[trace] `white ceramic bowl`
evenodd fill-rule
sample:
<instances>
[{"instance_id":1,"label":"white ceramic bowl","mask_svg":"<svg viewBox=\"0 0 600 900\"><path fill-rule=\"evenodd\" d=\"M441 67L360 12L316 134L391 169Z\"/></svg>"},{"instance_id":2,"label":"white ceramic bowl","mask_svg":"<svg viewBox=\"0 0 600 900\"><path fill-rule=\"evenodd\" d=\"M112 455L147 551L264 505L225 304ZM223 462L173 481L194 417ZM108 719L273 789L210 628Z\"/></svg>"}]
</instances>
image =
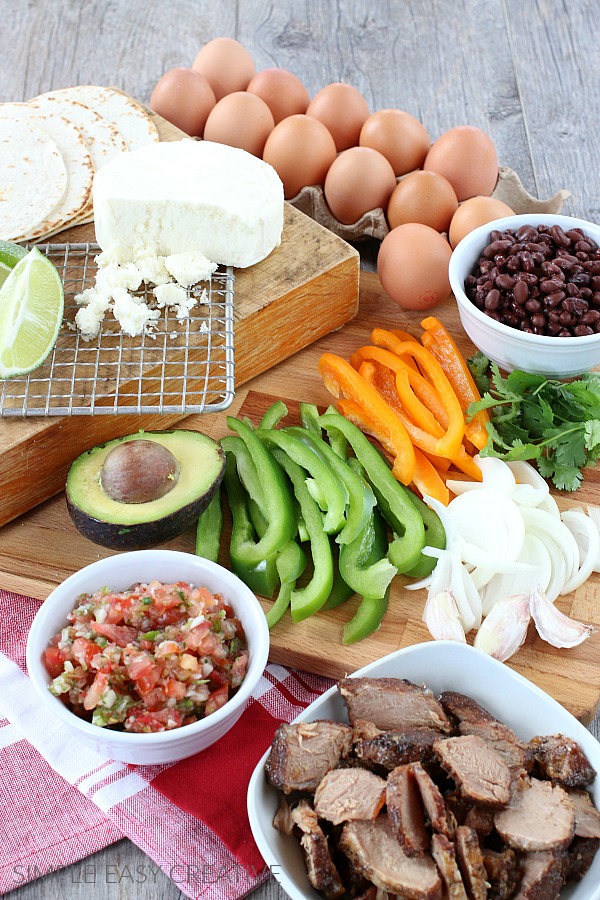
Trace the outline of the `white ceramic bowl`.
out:
<instances>
[{"instance_id":1,"label":"white ceramic bowl","mask_svg":"<svg viewBox=\"0 0 600 900\"><path fill-rule=\"evenodd\" d=\"M26 656L29 675L40 694L49 715L58 717L65 726L65 738L71 735L104 756L133 764L154 764L171 762L188 757L212 745L232 727L242 714L252 690L257 684L266 666L269 648L269 634L264 615L256 597L240 579L221 566L189 553L160 549L122 553L94 562L70 576L51 593L35 617L28 638ZM126 590L137 582L146 582L152 579L167 583L182 581L206 587L212 592L222 594L232 605L244 628L249 648L249 664L246 676L236 694L222 707L198 722L168 731L149 734L127 733L103 728L80 719L47 689L51 679L42 660L42 654L54 634L67 624L67 615L75 606L78 595L92 592L106 585L113 590Z\"/></svg>"},{"instance_id":2,"label":"white ceramic bowl","mask_svg":"<svg viewBox=\"0 0 600 900\"><path fill-rule=\"evenodd\" d=\"M455 690L471 696L525 740L537 735L560 733L569 736L578 742L599 775L590 789L596 806L600 806L600 745L586 728L552 698L510 668L468 645L447 641L421 643L397 651L355 672L352 676L398 677L425 684L438 695L445 690ZM273 827L272 822L282 794L269 784L264 771L268 750L253 772L248 791L248 813L253 834L260 851L275 877L292 900L323 900L309 884L301 849L297 837L284 835ZM310 721L321 719L348 721L342 699L335 685L306 709L295 721ZM586 875L579 883L563 888L560 900L600 900L600 851Z\"/></svg>"},{"instance_id":3,"label":"white ceramic bowl","mask_svg":"<svg viewBox=\"0 0 600 900\"><path fill-rule=\"evenodd\" d=\"M449 268L450 285L457 302L462 326L475 346L507 372L517 369L559 379L567 379L600 366L600 334L571 338L528 334L498 322L481 312L465 294L464 283L485 246L492 230L517 229L523 225L559 224L565 232L571 228L581 228L600 245L600 226L577 218L547 214L522 214L499 219L481 226L463 238L452 253Z\"/></svg>"}]
</instances>

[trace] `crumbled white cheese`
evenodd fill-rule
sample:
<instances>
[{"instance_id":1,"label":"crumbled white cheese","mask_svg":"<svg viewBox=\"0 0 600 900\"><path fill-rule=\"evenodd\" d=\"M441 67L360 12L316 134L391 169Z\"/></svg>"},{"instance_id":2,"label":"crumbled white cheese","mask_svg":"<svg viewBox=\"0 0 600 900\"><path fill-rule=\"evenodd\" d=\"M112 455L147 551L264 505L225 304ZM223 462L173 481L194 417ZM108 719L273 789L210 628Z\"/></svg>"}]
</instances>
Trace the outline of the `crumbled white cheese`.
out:
<instances>
[{"instance_id":1,"label":"crumbled white cheese","mask_svg":"<svg viewBox=\"0 0 600 900\"><path fill-rule=\"evenodd\" d=\"M207 280L216 269L218 264L208 259L204 254L194 251L186 252L167 256L164 263L166 269L182 287L188 288L199 282Z\"/></svg>"},{"instance_id":2,"label":"crumbled white cheese","mask_svg":"<svg viewBox=\"0 0 600 900\"><path fill-rule=\"evenodd\" d=\"M140 286L143 279L137 266L132 263L121 265L115 263L111 263L100 268L96 276L96 287L99 292L104 292L112 295L113 291L120 288L135 292Z\"/></svg>"},{"instance_id":3,"label":"crumbled white cheese","mask_svg":"<svg viewBox=\"0 0 600 900\"><path fill-rule=\"evenodd\" d=\"M141 298L135 298L123 288L117 288L114 293L113 313L124 333L132 337L143 334L147 327L159 318L161 312L157 309L151 309Z\"/></svg>"},{"instance_id":4,"label":"crumbled white cheese","mask_svg":"<svg viewBox=\"0 0 600 900\"><path fill-rule=\"evenodd\" d=\"M170 275L165 266L165 257L154 254L150 248L145 248L135 256L135 264L139 271L143 280L148 284L157 285L166 284L171 280Z\"/></svg>"},{"instance_id":5,"label":"crumbled white cheese","mask_svg":"<svg viewBox=\"0 0 600 900\"><path fill-rule=\"evenodd\" d=\"M111 301L111 297L105 293L101 293L95 288L90 288L75 296L75 300L81 307L77 312L75 316L75 323L85 340L89 340L94 337L99 333L101 324L105 317L106 312L109 308Z\"/></svg>"},{"instance_id":6,"label":"crumbled white cheese","mask_svg":"<svg viewBox=\"0 0 600 900\"><path fill-rule=\"evenodd\" d=\"M187 296L185 289L171 282L172 283L158 285L153 289L153 293L156 298L157 304L159 308L163 308L167 306L175 306L180 304L186 300Z\"/></svg>"}]
</instances>

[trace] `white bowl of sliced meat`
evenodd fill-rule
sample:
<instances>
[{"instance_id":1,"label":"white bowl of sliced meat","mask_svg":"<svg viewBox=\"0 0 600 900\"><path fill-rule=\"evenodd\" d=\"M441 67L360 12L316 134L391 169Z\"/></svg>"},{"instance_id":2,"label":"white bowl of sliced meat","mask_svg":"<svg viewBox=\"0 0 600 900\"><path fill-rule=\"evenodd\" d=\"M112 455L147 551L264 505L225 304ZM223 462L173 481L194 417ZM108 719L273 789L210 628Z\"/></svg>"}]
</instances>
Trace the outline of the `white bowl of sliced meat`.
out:
<instances>
[{"instance_id":1,"label":"white bowl of sliced meat","mask_svg":"<svg viewBox=\"0 0 600 900\"><path fill-rule=\"evenodd\" d=\"M352 896L373 900L383 892L412 900L432 900L494 897L553 900L600 900L600 767L600 744L565 708L515 671L470 646L447 640L410 646L365 667L339 682L291 723L280 726L271 745L253 773L248 792L249 817L255 840L270 870L292 900L313 900Z\"/></svg>"}]
</instances>

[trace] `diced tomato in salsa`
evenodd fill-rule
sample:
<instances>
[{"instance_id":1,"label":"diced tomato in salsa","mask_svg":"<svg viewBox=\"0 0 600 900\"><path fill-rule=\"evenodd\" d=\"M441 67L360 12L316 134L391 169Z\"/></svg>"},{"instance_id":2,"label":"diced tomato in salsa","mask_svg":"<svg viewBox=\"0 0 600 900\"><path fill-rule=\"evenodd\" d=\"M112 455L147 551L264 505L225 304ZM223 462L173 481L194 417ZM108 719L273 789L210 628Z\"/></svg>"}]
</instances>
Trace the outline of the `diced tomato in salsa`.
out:
<instances>
[{"instance_id":1,"label":"diced tomato in salsa","mask_svg":"<svg viewBox=\"0 0 600 900\"><path fill-rule=\"evenodd\" d=\"M135 732L165 731L200 720L223 706L238 688L247 670L248 652L243 628L233 609L221 596L183 582L168 584L153 581L134 585L129 591L114 594L105 588L77 598L77 606L69 616L67 625L54 637L44 652L44 663L52 679L50 690L76 714L99 725Z\"/></svg>"}]
</instances>

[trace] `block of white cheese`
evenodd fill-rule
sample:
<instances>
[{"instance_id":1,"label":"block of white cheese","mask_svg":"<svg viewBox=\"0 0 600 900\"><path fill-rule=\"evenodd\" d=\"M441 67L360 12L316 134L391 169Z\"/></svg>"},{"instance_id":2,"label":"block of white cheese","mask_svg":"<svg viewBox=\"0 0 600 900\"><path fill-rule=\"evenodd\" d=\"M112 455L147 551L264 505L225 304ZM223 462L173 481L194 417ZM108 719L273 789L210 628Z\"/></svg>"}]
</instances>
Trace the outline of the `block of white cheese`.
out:
<instances>
[{"instance_id":1,"label":"block of white cheese","mask_svg":"<svg viewBox=\"0 0 600 900\"><path fill-rule=\"evenodd\" d=\"M243 150L212 142L185 140L157 143L120 155L102 167L94 176L93 195L96 237L101 248L120 263L133 262L142 249L164 257L197 250L216 263L246 268L265 258L281 241L284 206L282 181L271 166Z\"/></svg>"}]
</instances>

